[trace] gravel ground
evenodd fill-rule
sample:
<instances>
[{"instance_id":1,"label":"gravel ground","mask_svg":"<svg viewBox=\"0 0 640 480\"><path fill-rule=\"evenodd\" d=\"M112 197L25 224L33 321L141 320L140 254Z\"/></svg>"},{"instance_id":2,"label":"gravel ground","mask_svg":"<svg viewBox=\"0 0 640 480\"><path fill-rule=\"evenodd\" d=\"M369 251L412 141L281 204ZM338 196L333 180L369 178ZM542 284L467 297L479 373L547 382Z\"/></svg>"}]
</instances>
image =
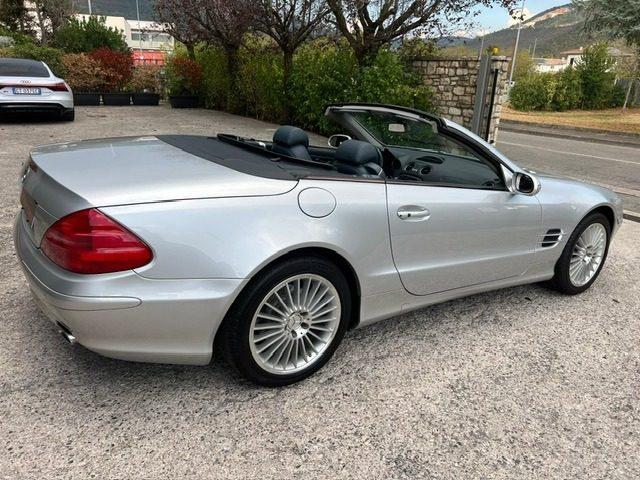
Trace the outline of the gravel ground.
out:
<instances>
[{"instance_id":1,"label":"gravel ground","mask_svg":"<svg viewBox=\"0 0 640 480\"><path fill-rule=\"evenodd\" d=\"M349 334L330 364L306 382L278 390L259 388L238 379L225 366L195 367L135 364L103 358L80 347L69 347L36 308L15 260L11 239L11 221L18 207L17 173L31 145L70 139L165 132L213 133L222 130L269 137L273 125L209 111L174 111L167 108L106 108L80 109L74 124L34 123L0 123L0 313L0 478L97 478L101 479L250 478L571 478L640 478L640 287L637 277L640 266L640 224L626 223L615 240L605 271L590 291L579 297L562 297L539 286L520 287L475 296L404 315Z\"/></svg>"}]
</instances>

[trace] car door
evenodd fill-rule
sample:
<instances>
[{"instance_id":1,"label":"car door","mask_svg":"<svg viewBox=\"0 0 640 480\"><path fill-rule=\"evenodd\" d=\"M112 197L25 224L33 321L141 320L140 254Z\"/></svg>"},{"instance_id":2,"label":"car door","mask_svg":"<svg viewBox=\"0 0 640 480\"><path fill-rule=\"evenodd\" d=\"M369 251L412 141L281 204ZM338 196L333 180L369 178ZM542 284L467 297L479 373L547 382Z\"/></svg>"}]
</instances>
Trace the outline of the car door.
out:
<instances>
[{"instance_id":1,"label":"car door","mask_svg":"<svg viewBox=\"0 0 640 480\"><path fill-rule=\"evenodd\" d=\"M452 136L439 129L439 124L431 118L423 118L415 113L380 107L351 106L332 113L351 134L361 139L377 143L384 150L386 160L388 213L393 260L406 290L414 295L427 295L524 275L532 263L541 224L541 206L535 197L508 192L500 165L469 139Z\"/></svg>"}]
</instances>

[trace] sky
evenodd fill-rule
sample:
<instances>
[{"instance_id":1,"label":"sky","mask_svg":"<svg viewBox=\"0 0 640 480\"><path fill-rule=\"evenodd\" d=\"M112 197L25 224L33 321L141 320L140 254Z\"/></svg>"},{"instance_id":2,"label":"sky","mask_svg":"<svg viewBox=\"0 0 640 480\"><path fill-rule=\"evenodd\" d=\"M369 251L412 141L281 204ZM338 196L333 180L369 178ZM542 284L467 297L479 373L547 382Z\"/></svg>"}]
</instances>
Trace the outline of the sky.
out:
<instances>
[{"instance_id":1,"label":"sky","mask_svg":"<svg viewBox=\"0 0 640 480\"><path fill-rule=\"evenodd\" d=\"M480 33L483 31L494 31L502 29L508 26L513 22L506 9L499 7L495 7L491 8L483 7L480 14L476 18L475 23L477 24L474 33ZM548 9L570 3L571 0L525 0L525 18L530 15L534 15ZM518 9L520 8L521 0L518 0Z\"/></svg>"}]
</instances>

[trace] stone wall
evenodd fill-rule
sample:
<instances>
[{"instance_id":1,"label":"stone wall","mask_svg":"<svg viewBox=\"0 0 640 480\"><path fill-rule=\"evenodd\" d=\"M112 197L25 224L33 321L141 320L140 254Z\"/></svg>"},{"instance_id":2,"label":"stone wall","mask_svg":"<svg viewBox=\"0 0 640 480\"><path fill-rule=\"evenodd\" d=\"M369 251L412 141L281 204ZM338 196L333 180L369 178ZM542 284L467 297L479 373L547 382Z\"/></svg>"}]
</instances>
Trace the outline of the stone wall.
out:
<instances>
[{"instance_id":1,"label":"stone wall","mask_svg":"<svg viewBox=\"0 0 640 480\"><path fill-rule=\"evenodd\" d=\"M421 76L424 83L432 88L435 94L435 105L441 115L465 126L470 127L474 112L478 76L481 62L476 58L463 57L457 58L417 59L412 62L412 69ZM497 136L502 103L506 98L506 84L508 80L508 67L509 59L505 57L492 57L491 62L491 71L498 69L498 84L491 122L490 139L494 143ZM492 75L489 79L487 103L491 100ZM485 109L485 116L488 112L488 105ZM484 128L481 136L484 136Z\"/></svg>"}]
</instances>

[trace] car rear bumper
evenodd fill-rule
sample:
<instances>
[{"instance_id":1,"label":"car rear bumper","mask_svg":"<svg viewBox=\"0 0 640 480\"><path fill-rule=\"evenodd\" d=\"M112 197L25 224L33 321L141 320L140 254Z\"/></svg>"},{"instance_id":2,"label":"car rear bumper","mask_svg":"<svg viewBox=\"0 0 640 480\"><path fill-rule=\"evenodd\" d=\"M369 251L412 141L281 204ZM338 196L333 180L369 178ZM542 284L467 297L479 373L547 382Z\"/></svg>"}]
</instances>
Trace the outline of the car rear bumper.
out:
<instances>
[{"instance_id":1,"label":"car rear bumper","mask_svg":"<svg viewBox=\"0 0 640 480\"><path fill-rule=\"evenodd\" d=\"M19 213L14 226L14 242L20 264L37 303L50 320L75 338L77 342L89 349L105 356L126 360L162 363L189 364L207 364L211 359L214 336L226 312L242 286L243 279L207 279L153 280L144 278L131 271L98 275L79 275L61 269L46 258L30 239L26 231L27 226Z\"/></svg>"},{"instance_id":2,"label":"car rear bumper","mask_svg":"<svg viewBox=\"0 0 640 480\"><path fill-rule=\"evenodd\" d=\"M9 112L13 111L28 112L43 112L56 110L60 112L64 111L68 111L74 108L73 94L69 92L54 92L50 94L38 96L31 96L27 95L23 96L14 95L0 94L0 112L4 111Z\"/></svg>"}]
</instances>

